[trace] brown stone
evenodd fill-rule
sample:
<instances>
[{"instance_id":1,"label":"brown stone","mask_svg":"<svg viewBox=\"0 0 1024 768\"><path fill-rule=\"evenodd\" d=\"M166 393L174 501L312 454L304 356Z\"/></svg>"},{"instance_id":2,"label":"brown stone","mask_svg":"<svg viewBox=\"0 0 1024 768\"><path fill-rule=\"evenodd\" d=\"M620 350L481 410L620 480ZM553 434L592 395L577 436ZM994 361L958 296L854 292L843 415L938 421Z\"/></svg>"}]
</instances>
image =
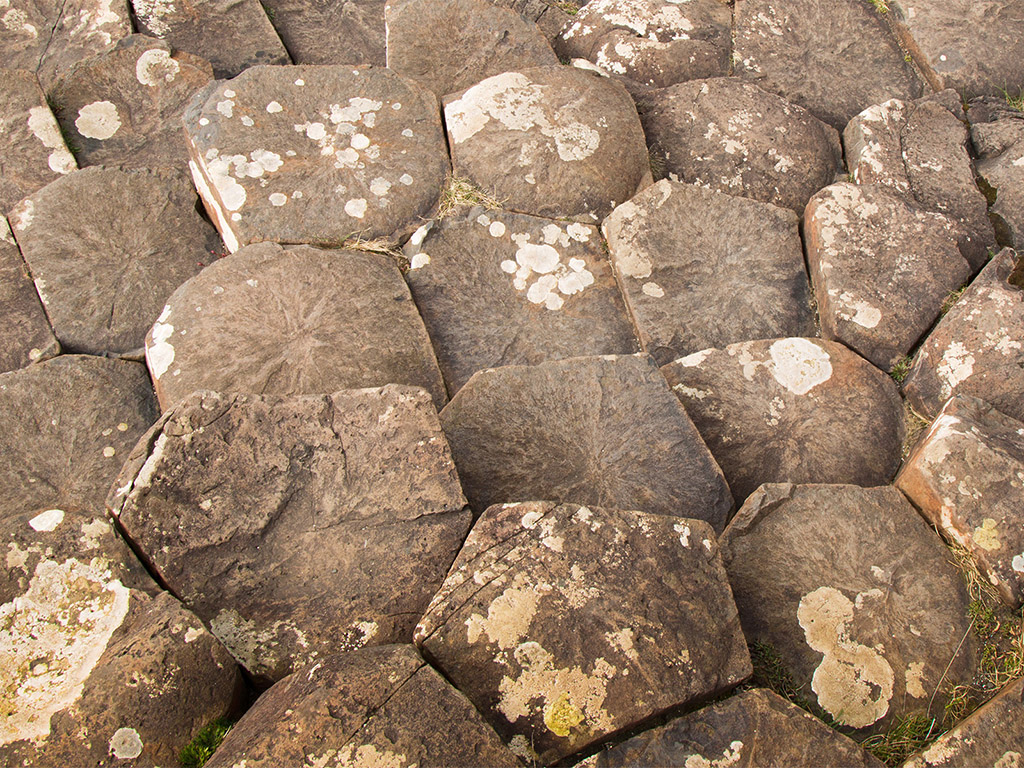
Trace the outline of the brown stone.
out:
<instances>
[{"instance_id":1,"label":"brown stone","mask_svg":"<svg viewBox=\"0 0 1024 768\"><path fill-rule=\"evenodd\" d=\"M561 31L572 16L554 0L489 0L495 5L512 10L536 24L551 44L555 45Z\"/></svg>"},{"instance_id":2,"label":"brown stone","mask_svg":"<svg viewBox=\"0 0 1024 768\"><path fill-rule=\"evenodd\" d=\"M991 199L991 213L1004 243L1024 249L1024 114L1006 104L1001 99L993 105L990 100L972 102L970 112L972 142L978 154L977 171Z\"/></svg>"},{"instance_id":3,"label":"brown stone","mask_svg":"<svg viewBox=\"0 0 1024 768\"><path fill-rule=\"evenodd\" d=\"M301 65L367 65L386 66L386 50L385 0L280 0L262 0L277 32L295 63Z\"/></svg>"},{"instance_id":4,"label":"brown stone","mask_svg":"<svg viewBox=\"0 0 1024 768\"><path fill-rule=\"evenodd\" d=\"M32 281L5 219L0 216L0 373L18 369L33 363L53 357L60 353L60 346L55 337Z\"/></svg>"}]
</instances>

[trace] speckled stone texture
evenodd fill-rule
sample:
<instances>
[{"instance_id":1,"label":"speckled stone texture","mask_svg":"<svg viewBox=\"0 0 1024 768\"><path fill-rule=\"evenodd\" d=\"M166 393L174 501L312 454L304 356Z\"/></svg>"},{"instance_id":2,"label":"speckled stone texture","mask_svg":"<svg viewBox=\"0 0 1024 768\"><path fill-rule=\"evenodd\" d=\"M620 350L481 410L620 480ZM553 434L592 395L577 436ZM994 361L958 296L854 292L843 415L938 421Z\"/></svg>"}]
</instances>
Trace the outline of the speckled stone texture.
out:
<instances>
[{"instance_id":1,"label":"speckled stone texture","mask_svg":"<svg viewBox=\"0 0 1024 768\"><path fill-rule=\"evenodd\" d=\"M626 730L671 707L713 696L738 684L751 673L750 661L712 529L704 522L676 517L549 502L530 502L492 507L478 520L445 581L416 630L416 641L426 654L470 699L522 758L550 764L616 732Z\"/></svg>"},{"instance_id":2,"label":"speckled stone texture","mask_svg":"<svg viewBox=\"0 0 1024 768\"><path fill-rule=\"evenodd\" d=\"M971 121L971 139L978 155L977 169L991 202L990 212L998 228L1002 243L1024 249L1024 113L1011 107L1002 99L989 98L972 101L969 113Z\"/></svg>"},{"instance_id":3,"label":"speckled stone texture","mask_svg":"<svg viewBox=\"0 0 1024 768\"><path fill-rule=\"evenodd\" d=\"M372 65L384 67L386 60L385 0L280 0L265 0L263 4L271 18L274 26L294 62L301 65Z\"/></svg>"},{"instance_id":4,"label":"speckled stone texture","mask_svg":"<svg viewBox=\"0 0 1024 768\"><path fill-rule=\"evenodd\" d=\"M48 359L60 353L60 346L55 337L32 281L5 219L0 216L0 373L15 370L39 361Z\"/></svg>"}]
</instances>

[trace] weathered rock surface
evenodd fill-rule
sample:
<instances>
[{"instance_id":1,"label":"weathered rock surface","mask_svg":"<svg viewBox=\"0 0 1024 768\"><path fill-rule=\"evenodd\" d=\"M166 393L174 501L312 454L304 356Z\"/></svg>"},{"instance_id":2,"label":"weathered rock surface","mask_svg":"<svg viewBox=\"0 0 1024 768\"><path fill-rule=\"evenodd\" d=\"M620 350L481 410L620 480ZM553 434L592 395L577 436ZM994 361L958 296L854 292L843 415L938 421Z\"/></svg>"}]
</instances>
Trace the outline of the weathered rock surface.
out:
<instances>
[{"instance_id":1,"label":"weathered rock surface","mask_svg":"<svg viewBox=\"0 0 1024 768\"><path fill-rule=\"evenodd\" d=\"M5 500L3 516L53 507L65 509L99 509L128 452L159 415L145 368L139 363L84 356L63 356L0 375L0 492Z\"/></svg>"},{"instance_id":2,"label":"weathered rock surface","mask_svg":"<svg viewBox=\"0 0 1024 768\"><path fill-rule=\"evenodd\" d=\"M737 75L755 79L762 88L776 93L808 109L811 113L840 130L863 109L891 98L912 99L921 94L922 86L889 30L883 15L862 0L790 0L783 4L775 0L736 0L734 14L734 64Z\"/></svg>"},{"instance_id":3,"label":"weathered rock surface","mask_svg":"<svg viewBox=\"0 0 1024 768\"><path fill-rule=\"evenodd\" d=\"M78 168L75 159L68 149L57 122L52 113L33 73L25 70L4 70L0 90L0 147L4 160L0 168L0 213L7 211L22 199L59 177Z\"/></svg>"},{"instance_id":4,"label":"weathered rock surface","mask_svg":"<svg viewBox=\"0 0 1024 768\"><path fill-rule=\"evenodd\" d=\"M764 482L852 483L867 486L887 484L898 467L904 432L901 401L893 380L838 343L818 339L792 338L738 343L725 348L700 351L663 367L662 371L723 470L736 499L741 501Z\"/></svg>"},{"instance_id":5,"label":"weathered rock surface","mask_svg":"<svg viewBox=\"0 0 1024 768\"><path fill-rule=\"evenodd\" d=\"M167 413L131 452L107 504L156 574L205 622L240 663L259 679L279 680L302 664L365 645L409 641L416 620L440 584L468 530L471 518L433 407L424 390L391 385L377 390L348 390L329 395L284 398L196 392Z\"/></svg>"},{"instance_id":6,"label":"weathered rock surface","mask_svg":"<svg viewBox=\"0 0 1024 768\"><path fill-rule=\"evenodd\" d=\"M140 32L165 41L178 50L194 54L211 63L215 78L235 77L246 68L258 65L291 64L290 57L258 0L147 0L131 0Z\"/></svg>"},{"instance_id":7,"label":"weathered rock surface","mask_svg":"<svg viewBox=\"0 0 1024 768\"><path fill-rule=\"evenodd\" d=\"M464 90L490 76L536 66L557 66L559 62L547 40L538 28L517 13L484 0L391 0L385 8L387 27L387 67L415 81L440 96ZM424 44L424 29L437 36L433 44Z\"/></svg>"},{"instance_id":8,"label":"weathered rock surface","mask_svg":"<svg viewBox=\"0 0 1024 768\"><path fill-rule=\"evenodd\" d=\"M552 502L528 502L490 507L478 521L416 631L416 643L470 699L521 757L548 764L676 705L692 702L726 691L751 674L750 661L711 527L698 520Z\"/></svg>"},{"instance_id":9,"label":"weathered rock surface","mask_svg":"<svg viewBox=\"0 0 1024 768\"><path fill-rule=\"evenodd\" d=\"M439 363L450 391L454 394L477 370L508 365L521 365L585 355L628 354L637 351L637 343L597 228L579 223L564 223L518 214L472 209L462 218L445 220L432 227L424 239L414 238L405 250L413 265L405 276L438 354Z\"/></svg>"},{"instance_id":10,"label":"weathered rock surface","mask_svg":"<svg viewBox=\"0 0 1024 768\"><path fill-rule=\"evenodd\" d=\"M154 171L89 168L61 178L21 202L10 214L11 226L56 334L65 350L95 354L141 351L145 334L157 316L167 295L217 257L221 249L215 230L196 212L196 194L184 176L173 170Z\"/></svg>"},{"instance_id":11,"label":"weathered rock surface","mask_svg":"<svg viewBox=\"0 0 1024 768\"><path fill-rule=\"evenodd\" d=\"M813 193L833 182L842 164L842 152L836 130L795 104L740 79L723 77L684 83L652 92L640 100L643 126L652 154L662 163L667 174L729 194L751 198L792 209L800 214Z\"/></svg>"},{"instance_id":12,"label":"weathered rock surface","mask_svg":"<svg viewBox=\"0 0 1024 768\"><path fill-rule=\"evenodd\" d=\"M956 395L947 402L924 438L919 442L894 482L933 525L948 538L966 547L1005 602L1015 609L1024 601L1024 431L1024 424L1000 413L983 401L965 395Z\"/></svg>"},{"instance_id":13,"label":"weathered rock surface","mask_svg":"<svg viewBox=\"0 0 1024 768\"><path fill-rule=\"evenodd\" d=\"M973 165L967 150L968 134L958 94L946 91L940 94L909 102L894 99L868 108L853 118L844 130L844 143L851 172L857 184L880 184L923 209L941 213L961 226L965 233L960 244L961 251L976 273L989 258L988 250L995 245L994 232L988 217L986 199L976 185Z\"/></svg>"},{"instance_id":14,"label":"weathered rock surface","mask_svg":"<svg viewBox=\"0 0 1024 768\"><path fill-rule=\"evenodd\" d=\"M701 519L721 531L732 508L732 498L721 472L691 422L648 356L578 357L531 366L510 366L476 373L439 415L468 499L477 514L493 504L538 499L581 503Z\"/></svg>"},{"instance_id":15,"label":"weathered rock surface","mask_svg":"<svg viewBox=\"0 0 1024 768\"><path fill-rule=\"evenodd\" d=\"M285 765L408 766L493 766L497 768L514 768L520 764L462 694L423 661L412 646L393 645L332 655L285 678L268 690L236 725L207 764L208 768L226 768L243 764L249 768L277 768Z\"/></svg>"},{"instance_id":16,"label":"weathered rock surface","mask_svg":"<svg viewBox=\"0 0 1024 768\"><path fill-rule=\"evenodd\" d=\"M184 117L192 173L198 191L230 250L258 241L339 245L352 237L402 239L435 209L443 181L449 169L436 95L384 68L305 66L301 67L252 67L231 81L214 83L196 94Z\"/></svg>"},{"instance_id":17,"label":"weathered rock surface","mask_svg":"<svg viewBox=\"0 0 1024 768\"><path fill-rule=\"evenodd\" d=\"M0 373L15 370L36 362L56 356L60 353L60 346L55 337L32 281L5 219L0 216Z\"/></svg>"},{"instance_id":18,"label":"weathered rock surface","mask_svg":"<svg viewBox=\"0 0 1024 768\"><path fill-rule=\"evenodd\" d=\"M852 741L781 697L765 689L751 689L718 703L672 721L666 725L641 734L598 755L593 765L597 768L658 768L690 765L703 766L726 765L737 768L775 768L779 766L829 768L880 768L883 764Z\"/></svg>"},{"instance_id":19,"label":"weathered rock surface","mask_svg":"<svg viewBox=\"0 0 1024 768\"><path fill-rule=\"evenodd\" d=\"M555 44L557 53L564 58L582 58L591 61L606 73L620 75L650 86L663 87L684 81L729 74L731 11L728 4L719 0L690 0L682 4L667 0L593 0L584 6L564 28Z\"/></svg>"},{"instance_id":20,"label":"weathered rock surface","mask_svg":"<svg viewBox=\"0 0 1024 768\"><path fill-rule=\"evenodd\" d=\"M381 386L392 382L427 388L439 409L446 402L445 387L426 330L395 262L388 256L358 251L341 251L264 243L248 246L208 267L173 293L146 338L146 360L163 410L198 389L283 395L330 393L342 389Z\"/></svg>"},{"instance_id":21,"label":"weathered rock surface","mask_svg":"<svg viewBox=\"0 0 1024 768\"><path fill-rule=\"evenodd\" d=\"M521 15L528 20L534 22L552 45L555 45L562 30L571 17L569 13L554 0L490 0L494 5L512 10Z\"/></svg>"},{"instance_id":22,"label":"weathered rock surface","mask_svg":"<svg viewBox=\"0 0 1024 768\"><path fill-rule=\"evenodd\" d=\"M994 109L991 104L974 102L969 113L972 121L971 138L978 154L977 171L993 198L990 208L1005 243L1024 249L1024 114L1003 103Z\"/></svg>"},{"instance_id":23,"label":"weathered rock surface","mask_svg":"<svg viewBox=\"0 0 1024 768\"><path fill-rule=\"evenodd\" d=\"M341 64L386 66L386 51L385 0L318 0L314 3L304 0L265 0L264 5L277 32L295 63L302 65L336 65Z\"/></svg>"},{"instance_id":24,"label":"weathered rock surface","mask_svg":"<svg viewBox=\"0 0 1024 768\"><path fill-rule=\"evenodd\" d=\"M905 396L918 412L932 418L936 416L948 398L957 392L983 398L998 410L1020 421L1024 420L1024 327L1024 262L1011 249L1003 249L981 272L921 345L904 385Z\"/></svg>"},{"instance_id":25,"label":"weathered rock surface","mask_svg":"<svg viewBox=\"0 0 1024 768\"><path fill-rule=\"evenodd\" d=\"M963 581L950 561L947 548L898 491L892 487L862 488L856 486L765 484L749 498L721 537L722 553L748 642L770 643L800 689L841 724L865 733L883 731L892 720L914 713L923 715L934 705L940 712L950 687L969 681L975 672L976 656L967 609L969 600Z\"/></svg>"},{"instance_id":26,"label":"weathered rock surface","mask_svg":"<svg viewBox=\"0 0 1024 768\"><path fill-rule=\"evenodd\" d=\"M602 224L619 282L645 348L660 365L690 353L735 342L769 337L814 335L815 324L796 215L793 211L688 184L662 180L616 208Z\"/></svg>"},{"instance_id":27,"label":"weathered rock surface","mask_svg":"<svg viewBox=\"0 0 1024 768\"><path fill-rule=\"evenodd\" d=\"M191 54L173 51L166 42L141 35L130 35L106 52L82 62L56 81L51 90L57 118L73 145L80 165L183 169L189 156L181 137L180 116L194 92L212 79L213 74L208 62Z\"/></svg>"},{"instance_id":28,"label":"weathered rock surface","mask_svg":"<svg viewBox=\"0 0 1024 768\"><path fill-rule=\"evenodd\" d=\"M971 267L958 248L961 231L957 224L941 214L919 210L880 186L863 187L842 181L817 193L806 207L804 225L807 259L818 307L823 335L843 342L885 371L910 351L938 317L946 297L970 279Z\"/></svg>"},{"instance_id":29,"label":"weathered rock surface","mask_svg":"<svg viewBox=\"0 0 1024 768\"><path fill-rule=\"evenodd\" d=\"M630 97L622 86L606 78L571 67L536 67L493 76L446 100L444 111L455 173L472 181L514 211L544 216L596 221L634 194L650 169L641 125Z\"/></svg>"}]
</instances>

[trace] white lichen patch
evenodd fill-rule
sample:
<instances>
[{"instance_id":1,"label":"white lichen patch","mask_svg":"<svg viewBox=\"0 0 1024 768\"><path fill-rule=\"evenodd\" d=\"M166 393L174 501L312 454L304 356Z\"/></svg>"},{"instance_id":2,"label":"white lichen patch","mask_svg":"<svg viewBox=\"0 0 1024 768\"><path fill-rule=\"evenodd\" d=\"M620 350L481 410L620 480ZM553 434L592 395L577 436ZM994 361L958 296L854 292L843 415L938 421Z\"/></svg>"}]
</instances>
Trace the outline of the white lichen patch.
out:
<instances>
[{"instance_id":1,"label":"white lichen patch","mask_svg":"<svg viewBox=\"0 0 1024 768\"><path fill-rule=\"evenodd\" d=\"M660 298L664 297L665 293L663 288L655 282L647 282L642 285L641 289L644 294L653 298Z\"/></svg>"},{"instance_id":2,"label":"white lichen patch","mask_svg":"<svg viewBox=\"0 0 1024 768\"><path fill-rule=\"evenodd\" d=\"M832 374L831 360L827 351L813 341L802 338L789 338L775 341L769 349L771 360L769 368L775 380L789 391L797 395L805 395L815 387L829 380Z\"/></svg>"},{"instance_id":3,"label":"white lichen patch","mask_svg":"<svg viewBox=\"0 0 1024 768\"><path fill-rule=\"evenodd\" d=\"M541 598L551 592L552 588L550 584L540 583L531 585L527 576L522 573L516 575L512 584L489 604L486 617L476 613L472 614L465 622L467 629L467 641L471 644L476 644L485 634L488 642L496 644L500 650L509 650L517 646L526 635L535 616Z\"/></svg>"},{"instance_id":4,"label":"white lichen patch","mask_svg":"<svg viewBox=\"0 0 1024 768\"><path fill-rule=\"evenodd\" d=\"M173 346L170 342L174 332L174 325L163 321L169 318L170 308L166 306L157 322L153 325L150 336L145 345L145 357L149 368L155 380L161 378L169 368L175 357L175 351Z\"/></svg>"},{"instance_id":5,"label":"white lichen patch","mask_svg":"<svg viewBox=\"0 0 1024 768\"><path fill-rule=\"evenodd\" d=\"M404 753L395 752L384 749L378 749L374 744L355 744L349 743L335 753L333 749L324 755L322 760L311 756L309 766L331 766L335 768L412 768L416 764L410 765Z\"/></svg>"},{"instance_id":6,"label":"white lichen patch","mask_svg":"<svg viewBox=\"0 0 1024 768\"><path fill-rule=\"evenodd\" d=\"M924 687L924 662L919 661L917 662L911 662L908 666L905 674L906 690L909 695L915 698L925 698L928 694Z\"/></svg>"},{"instance_id":7,"label":"white lichen patch","mask_svg":"<svg viewBox=\"0 0 1024 768\"><path fill-rule=\"evenodd\" d=\"M109 742L109 752L113 755L115 759L122 760L133 759L142 754L143 748L143 743L139 734L134 728L123 727L116 730Z\"/></svg>"},{"instance_id":8,"label":"white lichen patch","mask_svg":"<svg viewBox=\"0 0 1024 768\"><path fill-rule=\"evenodd\" d=\"M605 634L605 638L611 647L625 656L631 661L637 663L639 662L639 656L635 648L635 633L631 628L627 627L621 629L616 632L610 632Z\"/></svg>"},{"instance_id":9,"label":"white lichen patch","mask_svg":"<svg viewBox=\"0 0 1024 768\"><path fill-rule=\"evenodd\" d=\"M173 59L168 51L161 49L150 49L141 54L136 63L136 77L139 83L151 87L155 87L165 83L169 83L174 81L180 69L179 63Z\"/></svg>"},{"instance_id":10,"label":"white lichen patch","mask_svg":"<svg viewBox=\"0 0 1024 768\"><path fill-rule=\"evenodd\" d=\"M167 17L173 17L177 12L176 0L133 0L132 6L139 20L144 24L146 33L158 38L162 38L169 34L171 27Z\"/></svg>"},{"instance_id":11,"label":"white lichen patch","mask_svg":"<svg viewBox=\"0 0 1024 768\"><path fill-rule=\"evenodd\" d=\"M973 368L975 361L973 354L959 341L953 341L943 353L942 359L936 367L936 374L942 382L941 387L943 399L948 399L959 384L963 382L973 374Z\"/></svg>"},{"instance_id":12,"label":"white lichen patch","mask_svg":"<svg viewBox=\"0 0 1024 768\"><path fill-rule=\"evenodd\" d=\"M363 218L367 209L367 201L363 198L355 198L347 201L344 207L344 210L347 215L354 218Z\"/></svg>"},{"instance_id":13,"label":"white lichen patch","mask_svg":"<svg viewBox=\"0 0 1024 768\"><path fill-rule=\"evenodd\" d=\"M64 519L64 511L59 509L51 509L40 513L32 518L29 522L30 527L39 532L51 532L57 528Z\"/></svg>"},{"instance_id":14,"label":"white lichen patch","mask_svg":"<svg viewBox=\"0 0 1024 768\"><path fill-rule=\"evenodd\" d=\"M569 235L567 228L554 223L545 226L540 237L544 242L532 243L530 234L510 232L502 222L487 220L486 226L491 237L509 240L517 247L513 259L505 258L498 264L501 270L512 277L512 287L519 292L525 292L525 297L530 303L543 306L550 311L562 309L566 298L581 293L595 283L594 275L587 267L586 259L576 257L565 258L557 246L564 248L579 240Z\"/></svg>"},{"instance_id":15,"label":"white lichen patch","mask_svg":"<svg viewBox=\"0 0 1024 768\"><path fill-rule=\"evenodd\" d=\"M27 123L28 127L34 136L48 149L52 150L48 157L48 167L55 173L66 174L78 168L74 157L67 148L60 132L59 125L51 112L46 106L30 107Z\"/></svg>"},{"instance_id":16,"label":"white lichen patch","mask_svg":"<svg viewBox=\"0 0 1024 768\"><path fill-rule=\"evenodd\" d=\"M721 756L710 759L700 754L696 753L687 756L682 768L730 768L739 764L743 757L742 752L744 745L741 740L734 740L723 751Z\"/></svg>"},{"instance_id":17,"label":"white lichen patch","mask_svg":"<svg viewBox=\"0 0 1024 768\"><path fill-rule=\"evenodd\" d=\"M836 302L835 309L836 315L841 319L849 321L868 329L875 328L882 319L881 311L866 301L855 296L847 291L837 292L835 296L830 289L829 294Z\"/></svg>"},{"instance_id":18,"label":"white lichen patch","mask_svg":"<svg viewBox=\"0 0 1024 768\"><path fill-rule=\"evenodd\" d=\"M121 126L121 122L116 105L109 101L103 100L84 105L79 111L75 124L79 134L87 138L93 138L99 140L106 140L115 135Z\"/></svg>"}]
</instances>

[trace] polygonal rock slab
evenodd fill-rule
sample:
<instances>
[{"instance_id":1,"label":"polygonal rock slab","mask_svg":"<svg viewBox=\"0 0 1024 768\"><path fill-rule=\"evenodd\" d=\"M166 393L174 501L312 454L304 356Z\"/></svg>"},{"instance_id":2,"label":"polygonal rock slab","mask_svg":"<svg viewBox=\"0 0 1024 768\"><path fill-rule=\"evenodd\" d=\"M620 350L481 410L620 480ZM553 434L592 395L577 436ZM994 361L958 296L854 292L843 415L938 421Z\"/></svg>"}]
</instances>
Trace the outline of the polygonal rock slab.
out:
<instances>
[{"instance_id":1,"label":"polygonal rock slab","mask_svg":"<svg viewBox=\"0 0 1024 768\"><path fill-rule=\"evenodd\" d=\"M516 13L483 0L393 0L385 8L387 27L387 67L414 80L440 96L464 90L490 76L536 66L557 66L559 62L546 39L537 27ZM424 37L424 29L435 30L441 34Z\"/></svg>"},{"instance_id":2,"label":"polygonal rock slab","mask_svg":"<svg viewBox=\"0 0 1024 768\"><path fill-rule=\"evenodd\" d=\"M465 177L501 201L505 207L522 213L596 221L636 192L649 166L642 129L631 99L621 84L572 67L539 67L492 76L459 95L448 97L444 109L455 174Z\"/></svg>"},{"instance_id":3,"label":"polygonal rock slab","mask_svg":"<svg viewBox=\"0 0 1024 768\"><path fill-rule=\"evenodd\" d=\"M646 356L580 357L530 366L512 366L477 372L440 414L469 503L478 514L492 504L537 499L583 503L700 519L721 530L732 509L732 497L720 470L687 415L668 388L652 360Z\"/></svg>"},{"instance_id":4,"label":"polygonal rock slab","mask_svg":"<svg viewBox=\"0 0 1024 768\"><path fill-rule=\"evenodd\" d=\"M728 195L692 185L662 180L615 209L602 225L617 275L646 351L661 365L695 351L740 341L770 337L813 335L815 326L796 215L791 210Z\"/></svg>"},{"instance_id":5,"label":"polygonal rock slab","mask_svg":"<svg viewBox=\"0 0 1024 768\"><path fill-rule=\"evenodd\" d=\"M159 314L165 297L218 256L221 247L215 231L197 212L195 192L184 176L173 170L151 171L89 168L59 179L20 203L10 216L12 228L57 336L65 350L95 354L141 351L146 332Z\"/></svg>"},{"instance_id":6,"label":"polygonal rock slab","mask_svg":"<svg viewBox=\"0 0 1024 768\"><path fill-rule=\"evenodd\" d=\"M25 265L5 219L0 216L0 372L11 371L39 361L54 357L60 353L60 346L55 337Z\"/></svg>"},{"instance_id":7,"label":"polygonal rock slab","mask_svg":"<svg viewBox=\"0 0 1024 768\"><path fill-rule=\"evenodd\" d=\"M248 768L275 768L286 765L318 764L380 766L437 765L515 768L520 764L464 696L427 665L412 646L392 645L332 655L278 682L262 696L230 732L208 764L208 768L229 768L243 763Z\"/></svg>"},{"instance_id":8,"label":"polygonal rock slab","mask_svg":"<svg viewBox=\"0 0 1024 768\"><path fill-rule=\"evenodd\" d=\"M327 395L284 398L196 392L165 415L132 451L107 502L112 513L156 574L210 627L238 661L259 679L279 680L305 662L365 645L410 641L414 623L441 582L468 529L471 519L430 399L422 389L390 385L382 389L350 390Z\"/></svg>"},{"instance_id":9,"label":"polygonal rock slab","mask_svg":"<svg viewBox=\"0 0 1024 768\"><path fill-rule=\"evenodd\" d=\"M942 707L949 688L972 679L977 659L967 609L969 599L962 578L949 560L948 550L902 495L892 486L871 488L843 485L765 484L749 498L721 537L722 553L748 642L771 644L800 690L841 724L865 733L881 731L893 720L913 714L925 715L932 706Z\"/></svg>"},{"instance_id":10,"label":"polygonal rock slab","mask_svg":"<svg viewBox=\"0 0 1024 768\"><path fill-rule=\"evenodd\" d=\"M58 125L32 71L5 70L0 88L0 149L5 160L0 168L0 214L7 211L22 199L59 177L78 168L76 160L67 147Z\"/></svg>"},{"instance_id":11,"label":"polygonal rock slab","mask_svg":"<svg viewBox=\"0 0 1024 768\"><path fill-rule=\"evenodd\" d=\"M384 67L386 63L386 49L385 0L319 0L315 4L305 0L267 0L263 4L277 32L295 63L302 65L373 65Z\"/></svg>"},{"instance_id":12,"label":"polygonal rock slab","mask_svg":"<svg viewBox=\"0 0 1024 768\"><path fill-rule=\"evenodd\" d=\"M64 355L17 371L0 374L0 491L5 501L2 515L50 507L100 509L107 492L131 448L159 415L145 368L139 363L86 356Z\"/></svg>"},{"instance_id":13,"label":"polygonal rock slab","mask_svg":"<svg viewBox=\"0 0 1024 768\"><path fill-rule=\"evenodd\" d=\"M566 59L581 58L591 61L606 73L621 75L644 84L660 88L684 81L729 74L731 12L728 4L717 0L694 0L681 4L668 0L594 0L585 5L564 28L555 44L557 53Z\"/></svg>"},{"instance_id":14,"label":"polygonal rock slab","mask_svg":"<svg viewBox=\"0 0 1024 768\"><path fill-rule=\"evenodd\" d=\"M890 32L883 15L863 0L823 0L738 0L735 4L734 57L736 74L756 80L762 88L778 94L806 108L818 118L841 130L852 117L867 107L893 98L912 99L921 94L922 85Z\"/></svg>"},{"instance_id":15,"label":"polygonal rock slab","mask_svg":"<svg viewBox=\"0 0 1024 768\"><path fill-rule=\"evenodd\" d=\"M838 343L819 339L790 338L739 343L722 349L703 350L664 366L661 370L723 470L736 499L741 501L764 482L833 482L870 486L888 483L898 465L904 433L902 403L893 380Z\"/></svg>"},{"instance_id":16,"label":"polygonal rock slab","mask_svg":"<svg viewBox=\"0 0 1024 768\"><path fill-rule=\"evenodd\" d=\"M0 571L0 651L4 660L3 726L0 730L0 760L6 765L97 766L121 765L144 766L176 764L178 753L207 722L230 713L241 680L236 666L224 647L172 595L157 591L134 558L103 516L51 509L8 518L0 524L0 538L7 551L7 568Z\"/></svg>"},{"instance_id":17,"label":"polygonal rock slab","mask_svg":"<svg viewBox=\"0 0 1024 768\"><path fill-rule=\"evenodd\" d=\"M916 411L930 418L936 416L947 399L955 393L967 394L984 399L998 410L1020 421L1024 421L1024 324L1024 262L1013 250L1003 249L979 274L921 345L904 385L905 395Z\"/></svg>"},{"instance_id":18,"label":"polygonal rock slab","mask_svg":"<svg viewBox=\"0 0 1024 768\"><path fill-rule=\"evenodd\" d=\"M725 77L684 83L650 93L641 100L643 126L653 155L662 161L666 174L723 192L790 208L800 214L813 193L833 182L841 165L842 154L836 130L813 116L806 110L740 79Z\"/></svg>"},{"instance_id":19,"label":"polygonal rock slab","mask_svg":"<svg viewBox=\"0 0 1024 768\"><path fill-rule=\"evenodd\" d=\"M140 33L164 40L176 49L197 55L211 64L215 78L233 77L251 66L291 63L288 53L258 0L234 0L229 3L216 0L131 0Z\"/></svg>"},{"instance_id":20,"label":"polygonal rock slab","mask_svg":"<svg viewBox=\"0 0 1024 768\"><path fill-rule=\"evenodd\" d=\"M353 237L402 239L434 210L449 166L436 96L412 82L386 69L319 66L250 68L231 81L215 83L196 94L184 117L193 180L229 249L260 241L338 245Z\"/></svg>"},{"instance_id":21,"label":"polygonal rock slab","mask_svg":"<svg viewBox=\"0 0 1024 768\"><path fill-rule=\"evenodd\" d=\"M438 360L451 393L458 391L477 370L508 365L519 365L585 355L628 354L637 351L637 343L597 228L579 223L564 223L518 214L472 210L464 218L444 220L430 230L425 239L406 249L413 267L405 275L438 354Z\"/></svg>"},{"instance_id":22,"label":"polygonal rock slab","mask_svg":"<svg viewBox=\"0 0 1024 768\"><path fill-rule=\"evenodd\" d=\"M972 103L970 113L972 122L971 137L979 157L977 164L977 173L987 187L991 201L991 212L1000 229L1005 242L1024 249L1024 114L998 101L995 110L990 103L982 104Z\"/></svg>"},{"instance_id":23,"label":"polygonal rock slab","mask_svg":"<svg viewBox=\"0 0 1024 768\"><path fill-rule=\"evenodd\" d=\"M561 31L571 17L564 8L560 7L552 0L490 0L494 5L512 10L530 21L534 22L552 45L555 45Z\"/></svg>"},{"instance_id":24,"label":"polygonal rock slab","mask_svg":"<svg viewBox=\"0 0 1024 768\"><path fill-rule=\"evenodd\" d=\"M198 389L283 395L331 393L340 389L381 386L392 382L427 388L439 409L446 401L444 385L425 328L396 264L390 257L366 252L325 250L304 246L283 247L267 242L246 247L208 267L172 294L146 339L146 359L163 410Z\"/></svg>"},{"instance_id":25,"label":"polygonal rock slab","mask_svg":"<svg viewBox=\"0 0 1024 768\"><path fill-rule=\"evenodd\" d=\"M883 764L851 740L785 699L765 689L751 689L639 735L597 755L593 767L598 768L662 768L666 766L703 766L726 765L738 768L776 768L780 766L815 766L819 768L882 768Z\"/></svg>"},{"instance_id":26,"label":"polygonal rock slab","mask_svg":"<svg viewBox=\"0 0 1024 768\"><path fill-rule=\"evenodd\" d=\"M972 269L958 247L960 227L942 214L921 211L880 186L863 187L842 181L816 193L806 208L804 224L807 259L818 307L823 335L843 342L885 371L910 351L938 317L947 296L968 281Z\"/></svg>"},{"instance_id":27,"label":"polygonal rock slab","mask_svg":"<svg viewBox=\"0 0 1024 768\"><path fill-rule=\"evenodd\" d=\"M904 464L895 482L927 519L947 537L967 548L1002 598L1012 608L1018 608L1024 600L1024 441L1024 424L1000 413L981 400L963 395L956 395L947 402L927 433Z\"/></svg>"},{"instance_id":28,"label":"polygonal rock slab","mask_svg":"<svg viewBox=\"0 0 1024 768\"><path fill-rule=\"evenodd\" d=\"M476 523L442 587L416 629L416 642L454 684L465 693L520 756L549 764L614 733L628 729L669 708L718 694L737 684L751 673L749 657L711 527L699 520L550 502L528 502L490 507Z\"/></svg>"}]
</instances>

